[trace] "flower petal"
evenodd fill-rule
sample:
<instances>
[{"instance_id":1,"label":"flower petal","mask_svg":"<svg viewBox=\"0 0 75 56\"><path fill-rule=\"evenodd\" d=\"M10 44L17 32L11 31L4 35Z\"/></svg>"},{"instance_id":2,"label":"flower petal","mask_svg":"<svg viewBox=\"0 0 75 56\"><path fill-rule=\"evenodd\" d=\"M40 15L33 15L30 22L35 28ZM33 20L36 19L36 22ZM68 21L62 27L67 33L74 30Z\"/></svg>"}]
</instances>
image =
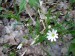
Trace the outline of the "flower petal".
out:
<instances>
[{"instance_id":1,"label":"flower petal","mask_svg":"<svg viewBox=\"0 0 75 56\"><path fill-rule=\"evenodd\" d=\"M55 37L53 40L56 41Z\"/></svg>"},{"instance_id":2,"label":"flower petal","mask_svg":"<svg viewBox=\"0 0 75 56\"><path fill-rule=\"evenodd\" d=\"M53 42L53 39L51 39L51 42Z\"/></svg>"}]
</instances>

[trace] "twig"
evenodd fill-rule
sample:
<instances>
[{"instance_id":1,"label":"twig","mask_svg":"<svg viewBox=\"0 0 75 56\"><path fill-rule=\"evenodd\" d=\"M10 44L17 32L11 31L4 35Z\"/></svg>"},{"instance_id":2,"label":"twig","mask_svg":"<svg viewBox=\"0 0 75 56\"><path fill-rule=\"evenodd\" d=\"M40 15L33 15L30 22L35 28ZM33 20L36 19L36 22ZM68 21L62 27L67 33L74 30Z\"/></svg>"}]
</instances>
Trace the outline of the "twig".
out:
<instances>
[{"instance_id":1,"label":"twig","mask_svg":"<svg viewBox=\"0 0 75 56\"><path fill-rule=\"evenodd\" d=\"M41 32L42 34L46 28L44 23L42 19L41 22L42 23L44 28Z\"/></svg>"},{"instance_id":2,"label":"twig","mask_svg":"<svg viewBox=\"0 0 75 56\"><path fill-rule=\"evenodd\" d=\"M34 25L37 23L35 21L31 16L29 12L28 13L30 17L33 22L33 26Z\"/></svg>"},{"instance_id":3,"label":"twig","mask_svg":"<svg viewBox=\"0 0 75 56\"><path fill-rule=\"evenodd\" d=\"M27 51L27 49L26 49L21 56L25 56L24 55Z\"/></svg>"},{"instance_id":4,"label":"twig","mask_svg":"<svg viewBox=\"0 0 75 56\"><path fill-rule=\"evenodd\" d=\"M33 22L33 26L34 24L35 26L36 22L32 17L27 9L26 10L30 17Z\"/></svg>"}]
</instances>

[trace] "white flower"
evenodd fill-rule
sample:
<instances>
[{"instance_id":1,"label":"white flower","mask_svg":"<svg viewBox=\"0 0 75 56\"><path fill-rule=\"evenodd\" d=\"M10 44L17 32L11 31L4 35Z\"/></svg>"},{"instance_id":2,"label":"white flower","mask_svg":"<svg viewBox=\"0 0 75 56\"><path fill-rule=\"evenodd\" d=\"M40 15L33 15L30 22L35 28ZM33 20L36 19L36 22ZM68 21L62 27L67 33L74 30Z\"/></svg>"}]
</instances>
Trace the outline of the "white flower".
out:
<instances>
[{"instance_id":1,"label":"white flower","mask_svg":"<svg viewBox=\"0 0 75 56\"><path fill-rule=\"evenodd\" d=\"M58 38L57 30L52 29L54 30L50 31L50 29L47 34L48 41L49 40L51 40L51 42L56 41L56 38Z\"/></svg>"},{"instance_id":2,"label":"white flower","mask_svg":"<svg viewBox=\"0 0 75 56\"><path fill-rule=\"evenodd\" d=\"M23 45L22 43L18 45L17 49L21 49Z\"/></svg>"},{"instance_id":3,"label":"white flower","mask_svg":"<svg viewBox=\"0 0 75 56\"><path fill-rule=\"evenodd\" d=\"M49 30L51 27L51 25L49 25L48 28Z\"/></svg>"}]
</instances>

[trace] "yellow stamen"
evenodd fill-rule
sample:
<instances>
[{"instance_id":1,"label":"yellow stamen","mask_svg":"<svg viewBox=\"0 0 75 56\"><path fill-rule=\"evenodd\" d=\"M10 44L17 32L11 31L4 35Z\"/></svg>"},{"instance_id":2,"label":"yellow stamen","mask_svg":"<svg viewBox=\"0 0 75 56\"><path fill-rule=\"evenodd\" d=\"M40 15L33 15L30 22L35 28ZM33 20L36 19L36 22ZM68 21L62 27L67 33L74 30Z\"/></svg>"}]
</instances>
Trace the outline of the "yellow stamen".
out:
<instances>
[{"instance_id":1,"label":"yellow stamen","mask_svg":"<svg viewBox=\"0 0 75 56\"><path fill-rule=\"evenodd\" d=\"M54 35L56 34L52 34L52 37L56 36Z\"/></svg>"}]
</instances>

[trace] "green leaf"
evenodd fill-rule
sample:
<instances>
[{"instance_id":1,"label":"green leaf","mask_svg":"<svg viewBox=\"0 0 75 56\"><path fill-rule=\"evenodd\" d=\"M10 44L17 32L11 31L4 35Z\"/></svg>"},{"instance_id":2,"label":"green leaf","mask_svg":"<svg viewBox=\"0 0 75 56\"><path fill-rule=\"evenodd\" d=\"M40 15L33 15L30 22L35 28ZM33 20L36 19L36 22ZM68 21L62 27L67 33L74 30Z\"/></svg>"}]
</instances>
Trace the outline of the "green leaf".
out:
<instances>
[{"instance_id":1,"label":"green leaf","mask_svg":"<svg viewBox=\"0 0 75 56\"><path fill-rule=\"evenodd\" d=\"M21 2L19 8L19 13L21 13L24 9L25 11L26 5L26 0L21 0Z\"/></svg>"},{"instance_id":2,"label":"green leaf","mask_svg":"<svg viewBox=\"0 0 75 56\"><path fill-rule=\"evenodd\" d=\"M40 22L41 21L37 20L35 27L36 34L39 34L40 32Z\"/></svg>"},{"instance_id":3,"label":"green leaf","mask_svg":"<svg viewBox=\"0 0 75 56\"><path fill-rule=\"evenodd\" d=\"M2 6L1 8L0 6L0 11L3 10Z\"/></svg>"},{"instance_id":4,"label":"green leaf","mask_svg":"<svg viewBox=\"0 0 75 56\"><path fill-rule=\"evenodd\" d=\"M16 56L16 53L14 52L10 52L9 56Z\"/></svg>"},{"instance_id":5,"label":"green leaf","mask_svg":"<svg viewBox=\"0 0 75 56\"><path fill-rule=\"evenodd\" d=\"M75 56L75 44L71 44L69 48L69 52L72 52L74 56Z\"/></svg>"},{"instance_id":6,"label":"green leaf","mask_svg":"<svg viewBox=\"0 0 75 56\"><path fill-rule=\"evenodd\" d=\"M29 0L29 4L32 6L37 6L39 1L40 0Z\"/></svg>"},{"instance_id":7,"label":"green leaf","mask_svg":"<svg viewBox=\"0 0 75 56\"><path fill-rule=\"evenodd\" d=\"M69 50L70 51L71 51L75 50L75 44L71 44Z\"/></svg>"},{"instance_id":8,"label":"green leaf","mask_svg":"<svg viewBox=\"0 0 75 56\"><path fill-rule=\"evenodd\" d=\"M72 54L75 55L75 39L73 40L72 41L69 47L69 52L70 52L74 53Z\"/></svg>"},{"instance_id":9,"label":"green leaf","mask_svg":"<svg viewBox=\"0 0 75 56\"><path fill-rule=\"evenodd\" d=\"M0 15L0 17L11 18L16 19L18 22L20 20L19 17L11 13L6 13L8 14Z\"/></svg>"},{"instance_id":10,"label":"green leaf","mask_svg":"<svg viewBox=\"0 0 75 56\"><path fill-rule=\"evenodd\" d=\"M75 0L69 0L71 4L72 3L75 3Z\"/></svg>"},{"instance_id":11,"label":"green leaf","mask_svg":"<svg viewBox=\"0 0 75 56\"><path fill-rule=\"evenodd\" d=\"M8 16L9 17L17 20L18 22L20 20L19 17L18 17L15 15L11 13L9 13Z\"/></svg>"},{"instance_id":12,"label":"green leaf","mask_svg":"<svg viewBox=\"0 0 75 56\"><path fill-rule=\"evenodd\" d=\"M35 44L39 43L40 42L44 42L42 41L46 40L46 35L40 35L38 39L37 39Z\"/></svg>"},{"instance_id":13,"label":"green leaf","mask_svg":"<svg viewBox=\"0 0 75 56\"><path fill-rule=\"evenodd\" d=\"M71 43L75 43L75 39L73 39Z\"/></svg>"},{"instance_id":14,"label":"green leaf","mask_svg":"<svg viewBox=\"0 0 75 56\"><path fill-rule=\"evenodd\" d=\"M11 47L10 46L9 44L4 44L3 46L7 48Z\"/></svg>"},{"instance_id":15,"label":"green leaf","mask_svg":"<svg viewBox=\"0 0 75 56\"><path fill-rule=\"evenodd\" d=\"M75 30L71 30L70 33L73 35L75 35Z\"/></svg>"}]
</instances>

